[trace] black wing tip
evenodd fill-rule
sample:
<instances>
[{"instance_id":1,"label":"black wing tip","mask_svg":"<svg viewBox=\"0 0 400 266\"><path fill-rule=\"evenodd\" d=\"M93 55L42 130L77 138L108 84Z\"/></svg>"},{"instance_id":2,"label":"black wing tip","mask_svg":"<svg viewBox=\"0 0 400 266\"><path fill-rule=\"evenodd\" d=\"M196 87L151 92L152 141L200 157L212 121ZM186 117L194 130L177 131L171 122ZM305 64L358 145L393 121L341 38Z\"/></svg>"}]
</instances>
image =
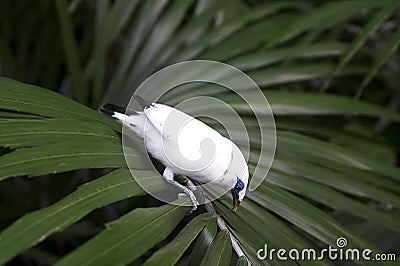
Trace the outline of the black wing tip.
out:
<instances>
[{"instance_id":1,"label":"black wing tip","mask_svg":"<svg viewBox=\"0 0 400 266\"><path fill-rule=\"evenodd\" d=\"M143 99L141 96L137 95L133 95L133 97L139 104L143 109L146 109L152 106L154 106L154 104Z\"/></svg>"}]
</instances>

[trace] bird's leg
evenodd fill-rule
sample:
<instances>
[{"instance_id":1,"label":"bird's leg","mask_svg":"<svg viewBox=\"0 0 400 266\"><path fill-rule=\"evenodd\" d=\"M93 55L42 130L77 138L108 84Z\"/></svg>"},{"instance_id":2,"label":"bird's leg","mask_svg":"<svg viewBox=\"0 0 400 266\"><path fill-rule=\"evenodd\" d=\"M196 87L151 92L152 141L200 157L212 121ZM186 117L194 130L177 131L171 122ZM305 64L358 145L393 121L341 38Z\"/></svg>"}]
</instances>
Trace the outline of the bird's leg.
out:
<instances>
[{"instance_id":1,"label":"bird's leg","mask_svg":"<svg viewBox=\"0 0 400 266\"><path fill-rule=\"evenodd\" d=\"M187 176L185 181L187 185L192 191L196 191L197 197L198 200L199 198L201 203L205 202L206 198L205 197L205 193L203 187L201 185L197 186L196 185L196 184L192 182ZM180 196L186 196L183 192L182 194L184 195L177 195Z\"/></svg>"},{"instance_id":2,"label":"bird's leg","mask_svg":"<svg viewBox=\"0 0 400 266\"><path fill-rule=\"evenodd\" d=\"M197 186L196 188L198 192L197 194L199 199L200 199L200 202L204 203L206 201L206 197L205 192L202 186Z\"/></svg>"},{"instance_id":3,"label":"bird's leg","mask_svg":"<svg viewBox=\"0 0 400 266\"><path fill-rule=\"evenodd\" d=\"M182 185L178 182L174 180L174 173L168 167L164 169L163 175L163 179L164 177L165 181L177 187L182 190L183 190L184 194L184 195L189 197L192 203L192 211L196 210L199 204L193 192L188 188ZM180 197L183 195L180 193L177 195Z\"/></svg>"},{"instance_id":4,"label":"bird's leg","mask_svg":"<svg viewBox=\"0 0 400 266\"><path fill-rule=\"evenodd\" d=\"M185 181L187 185L190 189L190 190L195 191L197 190L197 186L188 178L186 176L186 180Z\"/></svg>"}]
</instances>

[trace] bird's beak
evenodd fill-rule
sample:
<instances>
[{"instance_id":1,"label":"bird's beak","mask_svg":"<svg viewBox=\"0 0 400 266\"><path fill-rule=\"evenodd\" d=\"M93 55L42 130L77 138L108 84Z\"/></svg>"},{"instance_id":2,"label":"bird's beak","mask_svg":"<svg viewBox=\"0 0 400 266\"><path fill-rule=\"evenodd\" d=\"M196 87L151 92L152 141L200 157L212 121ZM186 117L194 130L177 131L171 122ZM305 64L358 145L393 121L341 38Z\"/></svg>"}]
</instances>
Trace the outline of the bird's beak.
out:
<instances>
[{"instance_id":1,"label":"bird's beak","mask_svg":"<svg viewBox=\"0 0 400 266\"><path fill-rule=\"evenodd\" d=\"M240 201L237 199L234 200L234 204L233 211L236 212L237 212L238 206L240 205Z\"/></svg>"}]
</instances>

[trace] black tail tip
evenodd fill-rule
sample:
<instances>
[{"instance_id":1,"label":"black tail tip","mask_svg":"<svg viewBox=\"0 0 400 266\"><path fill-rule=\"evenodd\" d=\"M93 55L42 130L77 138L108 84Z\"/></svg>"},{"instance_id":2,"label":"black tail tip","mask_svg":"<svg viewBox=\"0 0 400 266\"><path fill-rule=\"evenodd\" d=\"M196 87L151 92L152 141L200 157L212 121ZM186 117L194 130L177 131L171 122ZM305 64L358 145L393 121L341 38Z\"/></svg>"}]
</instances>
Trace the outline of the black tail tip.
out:
<instances>
[{"instance_id":1,"label":"black tail tip","mask_svg":"<svg viewBox=\"0 0 400 266\"><path fill-rule=\"evenodd\" d=\"M104 107L100 109L100 111L110 116L114 115L115 112L109 109L105 109Z\"/></svg>"},{"instance_id":2,"label":"black tail tip","mask_svg":"<svg viewBox=\"0 0 400 266\"><path fill-rule=\"evenodd\" d=\"M124 114L126 112L126 108L121 107L116 105L107 103L100 109L100 111L110 116L114 115L116 113L120 113Z\"/></svg>"},{"instance_id":3,"label":"black tail tip","mask_svg":"<svg viewBox=\"0 0 400 266\"><path fill-rule=\"evenodd\" d=\"M138 114L135 110L128 108L121 107L116 105L107 103L100 109L100 111L111 116L115 114L115 113L119 113L129 115L136 115Z\"/></svg>"}]
</instances>

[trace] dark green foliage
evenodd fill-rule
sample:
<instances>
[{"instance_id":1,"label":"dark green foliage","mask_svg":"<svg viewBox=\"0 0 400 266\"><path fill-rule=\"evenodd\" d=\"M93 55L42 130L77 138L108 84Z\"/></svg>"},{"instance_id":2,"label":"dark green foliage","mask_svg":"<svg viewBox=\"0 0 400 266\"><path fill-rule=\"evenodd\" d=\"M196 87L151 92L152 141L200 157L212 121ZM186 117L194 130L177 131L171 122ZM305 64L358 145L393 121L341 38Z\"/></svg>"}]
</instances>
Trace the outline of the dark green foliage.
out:
<instances>
[{"instance_id":1,"label":"dark green foliage","mask_svg":"<svg viewBox=\"0 0 400 266\"><path fill-rule=\"evenodd\" d=\"M388 0L316 1L215 1L207 0L85 1L73 0L37 1L0 1L0 187L0 263L62 265L145 263L149 265L171 264L246 265L248 260L256 265L281 261L259 261L256 252L266 244L272 248L320 249L336 245L336 238L345 237L350 248L369 248L375 252L398 253L400 224L399 111L400 58L398 46L400 42L400 2ZM229 228L223 230L217 228L216 217L201 206L193 215L186 215L188 208L162 204L148 195L135 182L127 168L121 144L121 125L95 110L106 102L124 105L141 82L163 67L179 62L194 59L216 60L238 67L256 81L268 99L275 116L277 128L277 152L269 175L257 190L248 194L237 213L231 212L231 200L227 196L212 203ZM210 96L225 101L241 115L250 136L251 154L256 155L260 147L256 122L247 105L235 94L216 86L194 84L186 87L178 87L161 99L172 105L196 95ZM162 177L141 159L148 155L142 150L133 150L129 160L135 163L134 175L152 180ZM239 258L232 246L230 234L234 236L245 255ZM249 167L253 170L258 158L250 156ZM246 140L239 134L234 141L240 145ZM251 105L263 109L263 104L255 99ZM332 261L314 261L315 264L328 264ZM220 130L215 120L208 123ZM296 261L308 266L310 261ZM225 122L235 124L228 117Z\"/></svg>"}]
</instances>

